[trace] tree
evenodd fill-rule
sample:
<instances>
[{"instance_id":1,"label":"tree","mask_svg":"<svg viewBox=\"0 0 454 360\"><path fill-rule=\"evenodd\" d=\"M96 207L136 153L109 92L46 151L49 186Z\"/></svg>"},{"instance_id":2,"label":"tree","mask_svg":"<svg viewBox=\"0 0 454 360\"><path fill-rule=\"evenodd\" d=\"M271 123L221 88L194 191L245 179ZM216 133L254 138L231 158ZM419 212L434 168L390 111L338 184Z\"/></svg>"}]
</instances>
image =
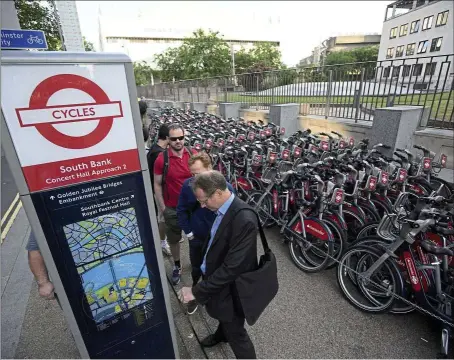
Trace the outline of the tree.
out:
<instances>
[{"instance_id":1,"label":"tree","mask_svg":"<svg viewBox=\"0 0 454 360\"><path fill-rule=\"evenodd\" d=\"M83 41L85 49L85 51L90 51L94 52L95 51L93 43L89 42L90 41L87 41L85 37L83 37Z\"/></svg>"},{"instance_id":2,"label":"tree","mask_svg":"<svg viewBox=\"0 0 454 360\"><path fill-rule=\"evenodd\" d=\"M270 43L259 43L247 51L243 48L235 54L235 70L236 74L244 74L238 77L240 85L244 86L245 91L253 91L266 89L275 86L285 85L292 82L294 78L290 78L290 73L285 72L285 76L280 76L280 74L270 71L285 68L281 60L281 54L278 48L274 45Z\"/></svg>"},{"instance_id":3,"label":"tree","mask_svg":"<svg viewBox=\"0 0 454 360\"><path fill-rule=\"evenodd\" d=\"M239 51L235 53L235 71L237 74L251 72L257 68L278 69L283 67L280 50L274 45L270 43L259 43L247 51L243 48Z\"/></svg>"},{"instance_id":4,"label":"tree","mask_svg":"<svg viewBox=\"0 0 454 360\"><path fill-rule=\"evenodd\" d=\"M160 76L159 71L155 70L149 65L144 61L140 62L135 62L133 63L134 73L136 84L138 86L147 85L151 83L151 81L152 75L155 79Z\"/></svg>"},{"instance_id":5,"label":"tree","mask_svg":"<svg viewBox=\"0 0 454 360\"><path fill-rule=\"evenodd\" d=\"M22 29L38 30L42 30L45 34L48 46L48 50L52 50L54 51L61 50L61 42L58 29L58 20L55 14L53 2L49 0L45 1L33 0L14 0L20 25Z\"/></svg>"},{"instance_id":6,"label":"tree","mask_svg":"<svg viewBox=\"0 0 454 360\"><path fill-rule=\"evenodd\" d=\"M325 59L324 65L326 65L325 71L333 70L334 80L342 80L351 79L354 77L359 77L362 69L366 69L366 74L373 73L373 69L376 65L378 54L378 46L367 46L369 47L354 48L356 49L338 51L329 53Z\"/></svg>"},{"instance_id":7,"label":"tree","mask_svg":"<svg viewBox=\"0 0 454 360\"><path fill-rule=\"evenodd\" d=\"M203 29L199 29L193 32L193 36L184 39L183 44L179 47L169 49L163 53L156 56L155 60L158 67L162 72L162 80L166 81L201 78L210 77L228 74L231 66L230 51L229 45L218 32L210 31L206 33Z\"/></svg>"}]
</instances>

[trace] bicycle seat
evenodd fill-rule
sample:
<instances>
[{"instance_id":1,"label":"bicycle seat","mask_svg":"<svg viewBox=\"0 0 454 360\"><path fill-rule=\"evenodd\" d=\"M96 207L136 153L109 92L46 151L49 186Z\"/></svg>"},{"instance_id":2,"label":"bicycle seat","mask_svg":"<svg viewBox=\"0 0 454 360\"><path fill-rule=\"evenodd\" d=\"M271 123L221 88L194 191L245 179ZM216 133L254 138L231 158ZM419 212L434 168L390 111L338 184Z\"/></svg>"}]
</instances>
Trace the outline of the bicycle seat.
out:
<instances>
[{"instance_id":1,"label":"bicycle seat","mask_svg":"<svg viewBox=\"0 0 454 360\"><path fill-rule=\"evenodd\" d=\"M451 250L445 247L441 247L437 246L430 241L429 240L425 240L420 243L423 248L428 252L437 255L441 255L454 256L454 251Z\"/></svg>"}]
</instances>

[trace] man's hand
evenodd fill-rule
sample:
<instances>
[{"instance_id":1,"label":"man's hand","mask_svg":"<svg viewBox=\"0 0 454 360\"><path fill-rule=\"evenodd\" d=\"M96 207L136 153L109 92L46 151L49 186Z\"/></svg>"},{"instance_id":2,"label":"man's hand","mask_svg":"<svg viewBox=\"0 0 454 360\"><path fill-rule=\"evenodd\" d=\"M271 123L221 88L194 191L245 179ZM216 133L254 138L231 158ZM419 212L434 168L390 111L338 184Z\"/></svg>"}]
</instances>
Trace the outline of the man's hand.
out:
<instances>
[{"instance_id":1,"label":"man's hand","mask_svg":"<svg viewBox=\"0 0 454 360\"><path fill-rule=\"evenodd\" d=\"M54 293L54 288L53 284L49 281L38 284L39 289L39 295L44 298L48 300L51 300L55 298Z\"/></svg>"},{"instance_id":2,"label":"man's hand","mask_svg":"<svg viewBox=\"0 0 454 360\"><path fill-rule=\"evenodd\" d=\"M187 303L195 299L194 295L192 293L192 288L190 287L183 287L180 291L178 296L180 301L183 303Z\"/></svg>"},{"instance_id":3,"label":"man's hand","mask_svg":"<svg viewBox=\"0 0 454 360\"><path fill-rule=\"evenodd\" d=\"M161 205L160 208L161 214L164 214L166 207L165 205Z\"/></svg>"}]
</instances>

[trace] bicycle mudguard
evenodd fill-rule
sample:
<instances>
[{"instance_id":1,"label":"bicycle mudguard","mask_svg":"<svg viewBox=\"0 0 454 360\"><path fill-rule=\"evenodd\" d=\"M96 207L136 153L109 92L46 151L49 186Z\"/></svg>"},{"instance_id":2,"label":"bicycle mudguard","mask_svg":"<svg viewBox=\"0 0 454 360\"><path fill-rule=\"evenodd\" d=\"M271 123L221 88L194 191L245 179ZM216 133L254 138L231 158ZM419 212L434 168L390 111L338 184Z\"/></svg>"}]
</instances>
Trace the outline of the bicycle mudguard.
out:
<instances>
[{"instance_id":1,"label":"bicycle mudguard","mask_svg":"<svg viewBox=\"0 0 454 360\"><path fill-rule=\"evenodd\" d=\"M373 197L372 201L373 203L373 199L376 199L380 201L385 204L385 206L390 210L388 211L392 211L392 209L393 205L389 198L381 194L376 194L376 193L371 196Z\"/></svg>"},{"instance_id":2,"label":"bicycle mudguard","mask_svg":"<svg viewBox=\"0 0 454 360\"><path fill-rule=\"evenodd\" d=\"M309 234L323 241L327 241L334 242L334 237L331 231L328 226L318 219L310 217L308 218L304 218L304 229L306 234ZM292 228L292 230L298 233L303 233L302 224L302 219L300 218L295 224Z\"/></svg>"},{"instance_id":3,"label":"bicycle mudguard","mask_svg":"<svg viewBox=\"0 0 454 360\"><path fill-rule=\"evenodd\" d=\"M366 223L367 221L366 222L367 217L365 213L361 207L357 205L348 202L344 202L343 206L350 211L356 214L357 215ZM375 210L375 206L373 204L373 203L359 199L358 198L358 203L370 205L372 205Z\"/></svg>"},{"instance_id":4,"label":"bicycle mudguard","mask_svg":"<svg viewBox=\"0 0 454 360\"><path fill-rule=\"evenodd\" d=\"M243 189L244 190L248 191L253 190L253 186L252 184L247 178L243 177L237 177L237 180L232 182L232 185L235 189L236 185L237 185Z\"/></svg>"},{"instance_id":5,"label":"bicycle mudguard","mask_svg":"<svg viewBox=\"0 0 454 360\"><path fill-rule=\"evenodd\" d=\"M348 228L348 226L343 217L338 215L339 214L332 213L328 213L330 214L324 214L323 218L327 217L326 218L333 221L334 223L338 225L341 230L346 231Z\"/></svg>"}]
</instances>

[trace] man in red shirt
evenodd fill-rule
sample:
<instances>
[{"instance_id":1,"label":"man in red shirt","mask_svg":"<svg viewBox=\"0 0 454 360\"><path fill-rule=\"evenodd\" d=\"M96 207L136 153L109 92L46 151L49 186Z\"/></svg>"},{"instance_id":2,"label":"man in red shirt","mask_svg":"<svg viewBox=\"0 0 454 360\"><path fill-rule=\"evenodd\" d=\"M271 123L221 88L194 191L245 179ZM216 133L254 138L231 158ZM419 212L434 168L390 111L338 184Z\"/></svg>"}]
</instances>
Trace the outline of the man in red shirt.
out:
<instances>
[{"instance_id":1,"label":"man in red shirt","mask_svg":"<svg viewBox=\"0 0 454 360\"><path fill-rule=\"evenodd\" d=\"M181 281L180 244L182 230L178 224L176 208L178 204L179 197L184 181L192 176L189 167L188 162L191 155L188 150L184 146L184 130L180 124L171 124L169 127L169 147L166 151L168 155L168 169L163 183L164 163L164 159L165 151L158 155L154 165L154 189L159 208L164 217L166 228L167 239L174 262L174 266L172 276L172 280L175 286Z\"/></svg>"}]
</instances>

